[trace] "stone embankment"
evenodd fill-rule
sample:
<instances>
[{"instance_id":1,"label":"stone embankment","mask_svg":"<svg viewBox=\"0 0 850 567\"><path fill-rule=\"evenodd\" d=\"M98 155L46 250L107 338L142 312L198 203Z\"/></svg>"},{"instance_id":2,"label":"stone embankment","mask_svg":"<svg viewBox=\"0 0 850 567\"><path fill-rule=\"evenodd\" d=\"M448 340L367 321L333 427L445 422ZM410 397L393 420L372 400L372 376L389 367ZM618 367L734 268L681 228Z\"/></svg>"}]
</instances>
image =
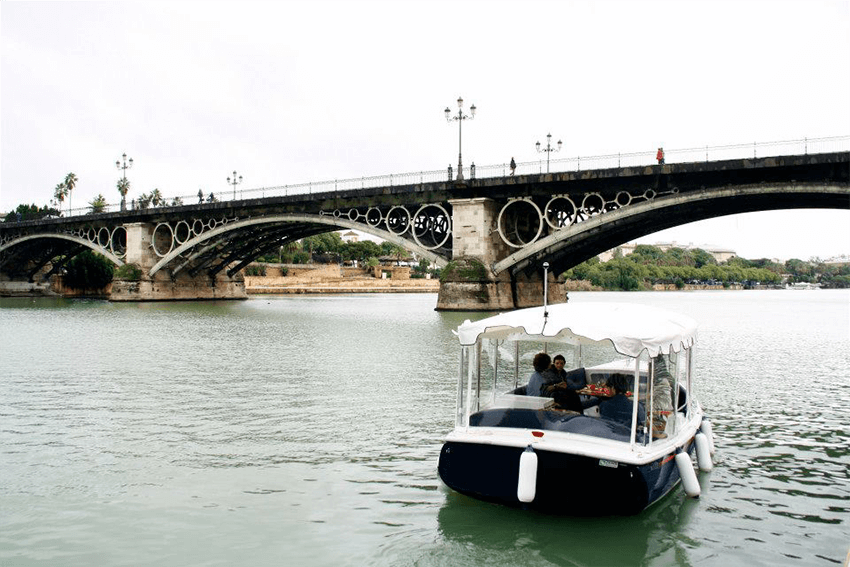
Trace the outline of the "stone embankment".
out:
<instances>
[{"instance_id":1,"label":"stone embankment","mask_svg":"<svg viewBox=\"0 0 850 567\"><path fill-rule=\"evenodd\" d=\"M291 265L286 267L288 276L281 276L279 267L266 266L266 276L245 276L245 285L247 294L327 294L350 293L437 293L439 289L439 279L409 279L409 268L395 269L391 267L365 268L343 268L337 265L302 266Z\"/></svg>"}]
</instances>

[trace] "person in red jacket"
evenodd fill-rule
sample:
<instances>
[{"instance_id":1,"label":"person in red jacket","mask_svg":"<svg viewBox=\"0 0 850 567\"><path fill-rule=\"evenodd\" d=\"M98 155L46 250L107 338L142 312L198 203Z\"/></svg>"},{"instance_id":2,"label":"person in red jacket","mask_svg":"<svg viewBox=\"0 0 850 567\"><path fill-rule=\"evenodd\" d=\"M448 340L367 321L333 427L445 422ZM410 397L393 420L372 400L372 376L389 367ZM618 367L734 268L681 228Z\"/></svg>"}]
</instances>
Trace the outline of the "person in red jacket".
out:
<instances>
[{"instance_id":1,"label":"person in red jacket","mask_svg":"<svg viewBox=\"0 0 850 567\"><path fill-rule=\"evenodd\" d=\"M657 160L659 165L663 165L665 163L664 152L663 148L659 147L657 152L656 157Z\"/></svg>"}]
</instances>

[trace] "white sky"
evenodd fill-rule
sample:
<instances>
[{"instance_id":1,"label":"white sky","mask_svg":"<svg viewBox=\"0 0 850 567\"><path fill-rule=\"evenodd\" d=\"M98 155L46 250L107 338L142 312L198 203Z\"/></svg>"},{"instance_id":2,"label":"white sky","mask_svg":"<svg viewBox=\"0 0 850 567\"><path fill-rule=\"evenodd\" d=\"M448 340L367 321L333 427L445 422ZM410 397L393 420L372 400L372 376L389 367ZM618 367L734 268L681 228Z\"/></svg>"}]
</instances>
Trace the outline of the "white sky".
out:
<instances>
[{"instance_id":1,"label":"white sky","mask_svg":"<svg viewBox=\"0 0 850 567\"><path fill-rule=\"evenodd\" d=\"M796 139L850 135L850 0L830 1L538 1L244 1L46 2L3 0L0 13L0 211L7 212L23 202L47 205L55 187L71 170L80 178L71 203L78 208L102 192L109 202L118 202L116 160L125 152L134 159L129 199L158 187L167 196L229 191L226 179L236 169L246 188L444 168L457 161L457 124L446 124L443 110L461 96L479 112L463 129L464 164L483 165L540 159L533 144L550 132L565 142L560 157ZM735 249L742 257L808 258L850 253L850 211L798 210L737 215L672 229L640 240L689 242Z\"/></svg>"}]
</instances>

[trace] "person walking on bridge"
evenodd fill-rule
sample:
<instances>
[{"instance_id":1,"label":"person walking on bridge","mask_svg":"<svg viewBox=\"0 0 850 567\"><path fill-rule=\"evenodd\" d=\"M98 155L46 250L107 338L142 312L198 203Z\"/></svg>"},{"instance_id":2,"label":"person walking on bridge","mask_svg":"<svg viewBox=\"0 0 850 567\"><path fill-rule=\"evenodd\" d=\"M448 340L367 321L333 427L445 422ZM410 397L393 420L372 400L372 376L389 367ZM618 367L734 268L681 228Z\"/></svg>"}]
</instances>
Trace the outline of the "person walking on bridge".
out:
<instances>
[{"instance_id":1,"label":"person walking on bridge","mask_svg":"<svg viewBox=\"0 0 850 567\"><path fill-rule=\"evenodd\" d=\"M516 163L513 157L512 157L510 161L510 176L514 176L515 174L516 167Z\"/></svg>"},{"instance_id":2,"label":"person walking on bridge","mask_svg":"<svg viewBox=\"0 0 850 567\"><path fill-rule=\"evenodd\" d=\"M659 165L664 165L665 161L664 152L663 147L659 147L657 151L656 158L657 160Z\"/></svg>"}]
</instances>

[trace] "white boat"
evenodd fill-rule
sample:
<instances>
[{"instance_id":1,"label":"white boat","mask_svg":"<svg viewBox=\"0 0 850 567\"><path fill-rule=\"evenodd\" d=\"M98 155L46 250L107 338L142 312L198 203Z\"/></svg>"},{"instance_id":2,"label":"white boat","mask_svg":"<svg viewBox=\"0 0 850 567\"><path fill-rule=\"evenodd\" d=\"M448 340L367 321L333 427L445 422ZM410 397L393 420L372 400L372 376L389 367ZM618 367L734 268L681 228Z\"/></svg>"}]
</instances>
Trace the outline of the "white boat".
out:
<instances>
[{"instance_id":1,"label":"white boat","mask_svg":"<svg viewBox=\"0 0 850 567\"><path fill-rule=\"evenodd\" d=\"M664 310L629 304L565 304L512 311L474 322L466 321L456 331L461 347L455 428L443 443L438 468L441 479L449 488L479 499L573 515L636 514L682 483L688 496L699 497L700 487L691 457L696 454L701 469L710 471L713 446L711 427L694 395L693 354L697 326L693 319ZM564 355L573 391L579 394L580 406L565 410L564 397L526 396L526 381L532 372L531 359L539 352ZM631 391L618 395L605 385L624 385Z\"/></svg>"}]
</instances>

